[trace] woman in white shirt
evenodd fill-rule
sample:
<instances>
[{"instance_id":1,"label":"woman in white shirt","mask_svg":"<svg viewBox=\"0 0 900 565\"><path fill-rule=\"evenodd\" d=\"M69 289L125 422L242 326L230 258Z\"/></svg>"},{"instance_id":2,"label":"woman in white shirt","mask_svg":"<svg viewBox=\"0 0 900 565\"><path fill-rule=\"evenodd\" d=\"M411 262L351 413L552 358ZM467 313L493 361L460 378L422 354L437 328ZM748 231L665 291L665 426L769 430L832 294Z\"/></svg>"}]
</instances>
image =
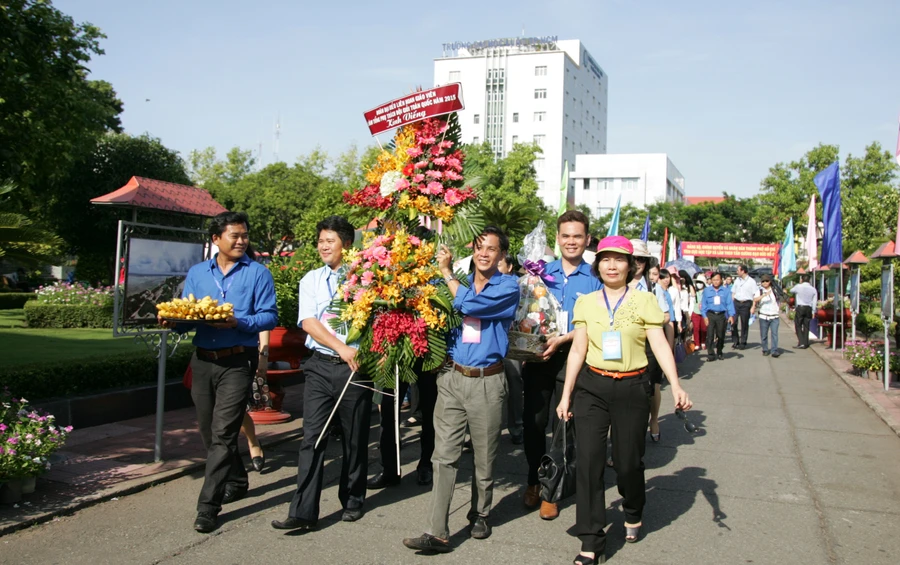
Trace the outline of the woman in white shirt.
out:
<instances>
[{"instance_id":1,"label":"woman in white shirt","mask_svg":"<svg viewBox=\"0 0 900 565\"><path fill-rule=\"evenodd\" d=\"M682 319L684 328L682 336L685 341L689 341L692 334L692 320L691 315L694 309L697 299L696 291L693 280L690 275L686 270L680 270L679 274L681 278L681 303L683 315Z\"/></svg>"},{"instance_id":2,"label":"woman in white shirt","mask_svg":"<svg viewBox=\"0 0 900 565\"><path fill-rule=\"evenodd\" d=\"M753 300L754 304L751 308L751 314L757 313L761 337L761 343L764 357L770 355L774 358L780 357L781 353L778 347L778 332L780 323L779 308L776 296L772 288L772 279L770 275L763 275L761 279L761 291ZM768 339L771 332L771 348L768 347Z\"/></svg>"},{"instance_id":3,"label":"woman in white shirt","mask_svg":"<svg viewBox=\"0 0 900 565\"><path fill-rule=\"evenodd\" d=\"M671 275L671 283L668 289L674 308L674 317L675 335L678 336L683 329L682 323L683 317L682 313L683 309L681 299L681 291L682 285L677 270L676 271L673 266L669 271Z\"/></svg>"}]
</instances>

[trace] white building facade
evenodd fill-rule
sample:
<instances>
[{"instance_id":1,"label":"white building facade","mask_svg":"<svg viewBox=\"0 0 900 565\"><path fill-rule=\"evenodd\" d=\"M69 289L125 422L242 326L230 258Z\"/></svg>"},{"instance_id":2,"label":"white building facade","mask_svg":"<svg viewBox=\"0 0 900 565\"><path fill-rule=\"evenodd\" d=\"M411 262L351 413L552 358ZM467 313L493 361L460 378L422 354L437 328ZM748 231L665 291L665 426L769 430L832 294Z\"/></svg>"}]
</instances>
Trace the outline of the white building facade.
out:
<instances>
[{"instance_id":1,"label":"white building facade","mask_svg":"<svg viewBox=\"0 0 900 565\"><path fill-rule=\"evenodd\" d=\"M600 217L614 210L619 194L623 208L627 203L640 209L657 202L684 202L685 194L685 183L684 178L665 153L657 154L581 154L576 156L574 171L569 174L574 182L574 205L587 205L594 217Z\"/></svg>"},{"instance_id":2,"label":"white building facade","mask_svg":"<svg viewBox=\"0 0 900 565\"><path fill-rule=\"evenodd\" d=\"M434 60L434 82L436 86L456 82L461 82L465 109L459 112L463 142L476 144L488 141L497 159L505 157L516 143L538 143L543 151L535 162L540 198L555 210L558 206L564 162L574 163L579 153L601 154L606 152L607 126L608 77L578 40L559 40L555 37L515 38L476 42L443 44L444 56Z\"/></svg>"}]
</instances>

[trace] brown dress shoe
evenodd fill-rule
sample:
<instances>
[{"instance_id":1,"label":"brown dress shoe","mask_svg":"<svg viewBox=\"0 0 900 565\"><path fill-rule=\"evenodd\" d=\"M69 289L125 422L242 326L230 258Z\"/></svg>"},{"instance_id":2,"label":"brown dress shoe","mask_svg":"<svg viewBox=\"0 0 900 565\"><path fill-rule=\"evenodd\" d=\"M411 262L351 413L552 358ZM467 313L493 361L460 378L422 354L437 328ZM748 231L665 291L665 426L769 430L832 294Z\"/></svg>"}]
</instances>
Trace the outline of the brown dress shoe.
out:
<instances>
[{"instance_id":1,"label":"brown dress shoe","mask_svg":"<svg viewBox=\"0 0 900 565\"><path fill-rule=\"evenodd\" d=\"M553 520L559 516L558 504L549 502L542 500L539 514L542 519L547 520Z\"/></svg>"},{"instance_id":2,"label":"brown dress shoe","mask_svg":"<svg viewBox=\"0 0 900 565\"><path fill-rule=\"evenodd\" d=\"M524 505L528 508L532 509L537 507L541 502L541 485L531 485L526 488L524 499Z\"/></svg>"}]
</instances>

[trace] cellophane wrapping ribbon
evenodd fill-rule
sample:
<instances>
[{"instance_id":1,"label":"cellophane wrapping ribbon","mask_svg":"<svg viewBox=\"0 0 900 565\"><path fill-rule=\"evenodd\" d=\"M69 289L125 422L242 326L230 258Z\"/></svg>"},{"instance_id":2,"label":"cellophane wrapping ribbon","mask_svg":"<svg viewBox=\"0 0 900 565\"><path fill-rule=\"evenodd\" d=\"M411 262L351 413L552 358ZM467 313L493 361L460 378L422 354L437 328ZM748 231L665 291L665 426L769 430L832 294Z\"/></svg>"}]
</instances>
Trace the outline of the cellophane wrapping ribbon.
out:
<instances>
[{"instance_id":1,"label":"cellophane wrapping ribbon","mask_svg":"<svg viewBox=\"0 0 900 565\"><path fill-rule=\"evenodd\" d=\"M544 232L544 224L541 220L535 229L525 237L523 248L517 257L527 273L519 279L520 303L509 335L510 341L509 358L527 361L543 361L540 355L545 348L547 339L558 335L562 329L558 326L559 314L562 308L557 299L550 293L546 283L553 282L553 277L546 273L546 263L543 258L546 246L546 236Z\"/></svg>"}]
</instances>

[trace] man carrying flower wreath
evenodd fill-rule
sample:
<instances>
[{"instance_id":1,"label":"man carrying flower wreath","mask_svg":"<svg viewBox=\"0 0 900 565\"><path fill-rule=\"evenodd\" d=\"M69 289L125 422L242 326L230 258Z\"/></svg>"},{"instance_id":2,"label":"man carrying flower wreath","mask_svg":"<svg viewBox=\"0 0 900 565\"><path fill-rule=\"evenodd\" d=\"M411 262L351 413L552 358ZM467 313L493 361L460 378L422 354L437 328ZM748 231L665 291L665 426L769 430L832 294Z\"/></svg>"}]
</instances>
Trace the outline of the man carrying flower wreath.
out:
<instances>
[{"instance_id":1,"label":"man carrying flower wreath","mask_svg":"<svg viewBox=\"0 0 900 565\"><path fill-rule=\"evenodd\" d=\"M509 249L509 238L498 228L488 225L473 242L475 272L468 276L469 286L464 286L455 278L451 269L452 253L443 245L437 256L439 267L454 298L453 306L464 316L463 325L450 331L448 352L451 360L437 377L438 396L434 412L435 446L433 457L433 489L428 531L420 537L403 539L404 546L417 550L445 553L451 551L448 522L450 506L467 427L470 431L474 454L474 464L471 507L467 515L471 524L470 535L479 540L490 536L491 528L487 521L492 506L493 472L503 419L503 406L508 392L503 362L508 349L508 332L519 303L519 290L515 277L501 274L498 269L499 260Z\"/></svg>"},{"instance_id":2,"label":"man carrying flower wreath","mask_svg":"<svg viewBox=\"0 0 900 565\"><path fill-rule=\"evenodd\" d=\"M308 334L306 345L313 354L304 364L305 384L303 403L304 435L299 451L297 489L290 504L288 518L272 521L272 528L286 530L314 528L318 520L327 437L315 448L320 436L326 432L325 425L348 380L360 368L356 358L358 348L346 343L347 331L334 331L328 320L335 317L328 309L344 276L343 251L350 248L354 239L354 228L343 216L329 216L317 224L317 250L325 265L306 274L299 284L299 309L298 324ZM362 517L366 491L368 438L370 425L372 394L370 389L350 385L337 408L337 414L343 433L343 462L338 494L343 508L342 520L350 523Z\"/></svg>"}]
</instances>

